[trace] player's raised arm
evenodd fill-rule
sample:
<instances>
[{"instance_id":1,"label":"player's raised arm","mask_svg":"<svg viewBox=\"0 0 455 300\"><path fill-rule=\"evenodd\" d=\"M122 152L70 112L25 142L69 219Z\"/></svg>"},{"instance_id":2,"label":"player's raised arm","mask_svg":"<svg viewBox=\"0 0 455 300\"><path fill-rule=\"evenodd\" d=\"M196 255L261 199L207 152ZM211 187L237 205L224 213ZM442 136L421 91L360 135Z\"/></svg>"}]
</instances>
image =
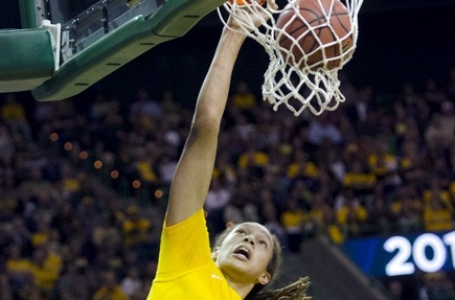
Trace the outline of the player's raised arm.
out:
<instances>
[{"instance_id":1,"label":"player's raised arm","mask_svg":"<svg viewBox=\"0 0 455 300\"><path fill-rule=\"evenodd\" d=\"M251 10L246 9L235 17L231 16L228 21L228 25L224 28L211 64L199 94L191 127L184 149L177 167L171 187L167 212L166 225L170 226L182 221L202 208L208 191L214 165L217 147L217 141L222 117L227 101L232 72L236 60L240 49L246 37L245 33L235 30L238 26L237 20L250 16L256 20L255 27L263 23L259 19L269 18L267 14L254 15ZM268 7L276 8L275 0L268 0Z\"/></svg>"},{"instance_id":2,"label":"player's raised arm","mask_svg":"<svg viewBox=\"0 0 455 300\"><path fill-rule=\"evenodd\" d=\"M184 220L202 208L207 194L216 156L217 142L220 124L227 100L232 71L240 48L246 37L244 34L238 33L226 28L224 28L214 57L199 94L192 123L189 134L171 185L167 215L167 227Z\"/></svg>"}]
</instances>

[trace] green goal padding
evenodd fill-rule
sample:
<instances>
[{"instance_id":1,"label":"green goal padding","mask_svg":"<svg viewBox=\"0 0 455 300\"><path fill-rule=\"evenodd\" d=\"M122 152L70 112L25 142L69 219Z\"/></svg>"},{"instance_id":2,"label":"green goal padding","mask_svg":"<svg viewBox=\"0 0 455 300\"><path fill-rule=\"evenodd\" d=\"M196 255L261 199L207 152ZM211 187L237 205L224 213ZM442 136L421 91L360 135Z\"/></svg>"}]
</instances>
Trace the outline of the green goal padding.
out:
<instances>
[{"instance_id":1,"label":"green goal padding","mask_svg":"<svg viewBox=\"0 0 455 300\"><path fill-rule=\"evenodd\" d=\"M45 29L14 29L12 30L0 30L0 92L13 92L31 90L38 86L51 77L54 71L54 58L50 33Z\"/></svg>"},{"instance_id":2,"label":"green goal padding","mask_svg":"<svg viewBox=\"0 0 455 300\"><path fill-rule=\"evenodd\" d=\"M167 0L163 6L154 15L147 19L142 16L138 16L123 25L80 52L63 64L57 72L46 82L32 91L35 98L42 101L49 101L60 100L78 94L101 79L150 49L163 42L183 36L199 21L226 1L222 0Z\"/></svg>"}]
</instances>

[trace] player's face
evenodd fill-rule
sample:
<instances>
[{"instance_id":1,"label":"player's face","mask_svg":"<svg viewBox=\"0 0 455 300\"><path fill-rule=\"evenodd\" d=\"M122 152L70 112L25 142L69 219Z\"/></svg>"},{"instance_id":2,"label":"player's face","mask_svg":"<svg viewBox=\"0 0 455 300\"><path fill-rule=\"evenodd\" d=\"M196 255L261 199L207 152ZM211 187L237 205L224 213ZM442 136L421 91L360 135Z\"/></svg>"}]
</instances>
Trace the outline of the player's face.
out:
<instances>
[{"instance_id":1,"label":"player's face","mask_svg":"<svg viewBox=\"0 0 455 300\"><path fill-rule=\"evenodd\" d=\"M238 225L228 234L215 254L216 256L216 263L224 275L235 281L246 283L260 283L264 285L270 281L271 276L267 271L267 267L272 257L274 244L270 232L263 226L257 223L243 223Z\"/></svg>"}]
</instances>

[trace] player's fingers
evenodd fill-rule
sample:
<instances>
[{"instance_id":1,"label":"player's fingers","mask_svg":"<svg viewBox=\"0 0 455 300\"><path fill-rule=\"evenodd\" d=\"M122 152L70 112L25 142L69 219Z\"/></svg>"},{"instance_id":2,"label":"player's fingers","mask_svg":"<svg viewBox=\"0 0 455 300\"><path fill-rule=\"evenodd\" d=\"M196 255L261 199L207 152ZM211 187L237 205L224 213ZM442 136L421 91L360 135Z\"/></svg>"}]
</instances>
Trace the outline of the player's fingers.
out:
<instances>
[{"instance_id":1,"label":"player's fingers","mask_svg":"<svg viewBox=\"0 0 455 300\"><path fill-rule=\"evenodd\" d=\"M267 0L267 8L272 11L275 10L275 11L278 10L278 6L275 1L276 0Z\"/></svg>"}]
</instances>

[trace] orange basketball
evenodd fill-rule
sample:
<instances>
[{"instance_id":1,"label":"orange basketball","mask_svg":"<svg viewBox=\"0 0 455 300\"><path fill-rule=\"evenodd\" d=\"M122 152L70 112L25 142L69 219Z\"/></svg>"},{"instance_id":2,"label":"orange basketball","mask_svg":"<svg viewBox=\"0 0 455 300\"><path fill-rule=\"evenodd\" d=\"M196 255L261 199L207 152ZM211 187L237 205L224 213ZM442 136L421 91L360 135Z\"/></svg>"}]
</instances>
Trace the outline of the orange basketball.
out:
<instances>
[{"instance_id":1,"label":"orange basketball","mask_svg":"<svg viewBox=\"0 0 455 300\"><path fill-rule=\"evenodd\" d=\"M239 5L250 4L252 3L251 0L236 0L236 3ZM262 4L266 3L266 0L260 0L258 1L257 1L259 5L264 5ZM234 0L228 0L232 5L233 1ZM255 1L257 0L252 0Z\"/></svg>"},{"instance_id":2,"label":"orange basketball","mask_svg":"<svg viewBox=\"0 0 455 300\"><path fill-rule=\"evenodd\" d=\"M311 65L312 69L322 68L331 69L340 67L343 59L337 59L329 60L325 63L322 61L324 57L330 59L345 53L353 47L353 38L351 32L351 20L349 12L345 5L339 0L299 0L299 10L300 16L296 15L295 10L291 7L285 9L279 16L277 20L277 27L283 30L296 40L301 47L292 47L293 43L291 39L283 34L280 38L279 42L280 46L292 52L295 58L295 64L306 54L308 59L301 64L305 65ZM305 21L310 25L308 26Z\"/></svg>"}]
</instances>

